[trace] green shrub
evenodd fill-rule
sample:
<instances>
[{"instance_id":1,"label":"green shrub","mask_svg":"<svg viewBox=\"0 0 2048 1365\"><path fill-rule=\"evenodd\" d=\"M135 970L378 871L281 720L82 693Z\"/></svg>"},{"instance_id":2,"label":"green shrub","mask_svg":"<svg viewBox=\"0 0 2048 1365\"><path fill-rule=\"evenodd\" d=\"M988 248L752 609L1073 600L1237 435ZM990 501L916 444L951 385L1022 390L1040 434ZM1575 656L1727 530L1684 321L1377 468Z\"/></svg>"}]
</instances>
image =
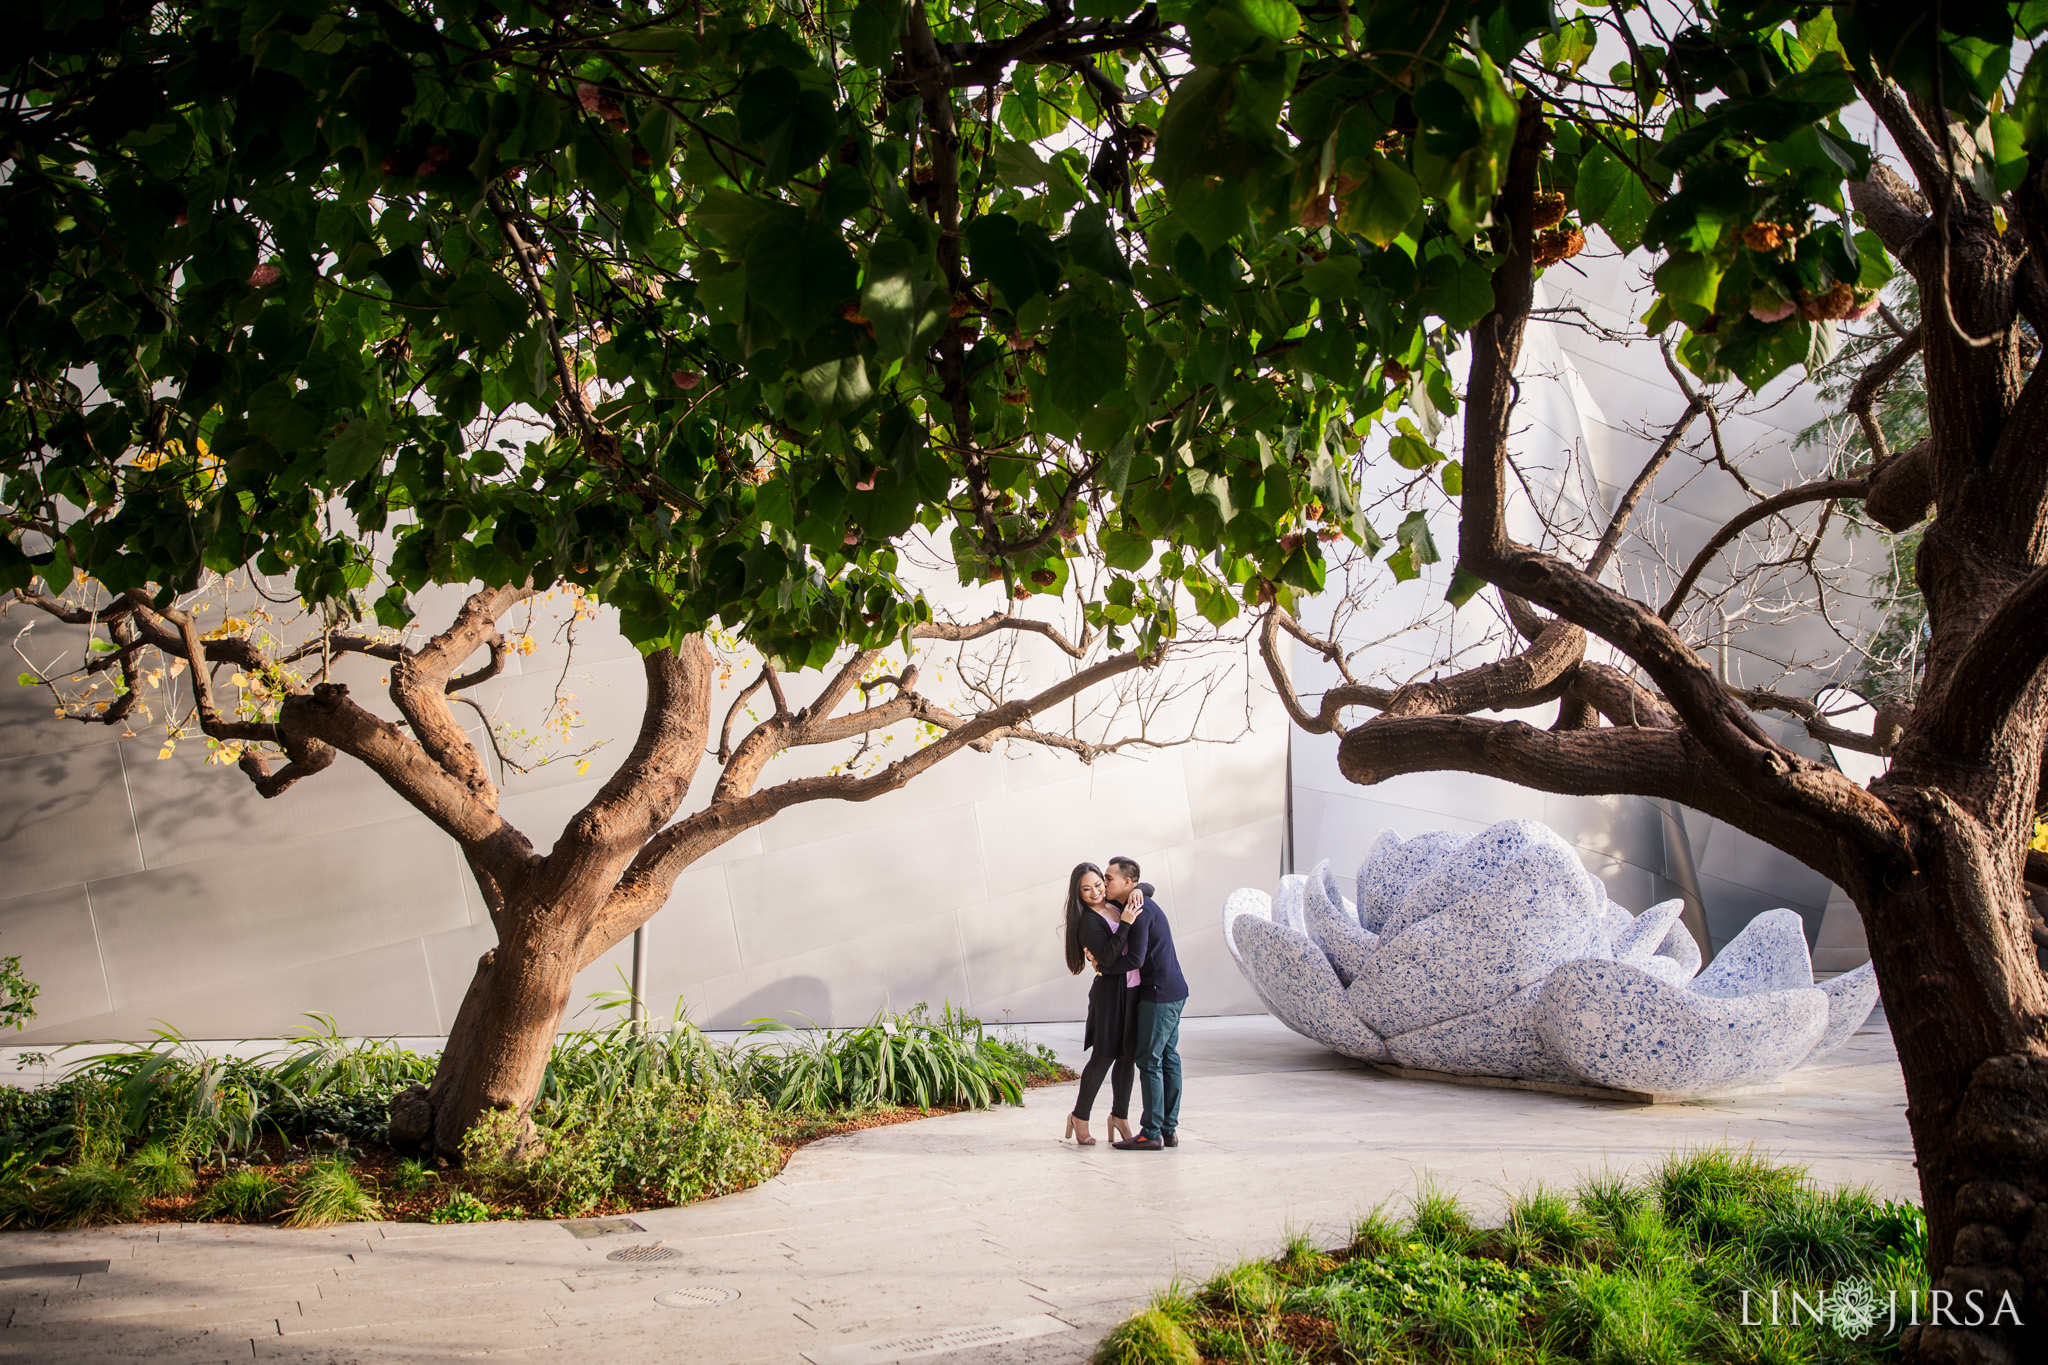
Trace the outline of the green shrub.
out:
<instances>
[{"instance_id":1,"label":"green shrub","mask_svg":"<svg viewBox=\"0 0 2048 1365\"><path fill-rule=\"evenodd\" d=\"M439 1179L437 1173L423 1162L409 1157L398 1161L393 1179L401 1191L408 1194L416 1194Z\"/></svg>"},{"instance_id":2,"label":"green shrub","mask_svg":"<svg viewBox=\"0 0 2048 1365\"><path fill-rule=\"evenodd\" d=\"M331 1156L313 1159L295 1185L285 1223L294 1227L323 1227L343 1223L371 1221L382 1216L381 1204L363 1185L344 1158Z\"/></svg>"},{"instance_id":3,"label":"green shrub","mask_svg":"<svg viewBox=\"0 0 2048 1365\"><path fill-rule=\"evenodd\" d=\"M283 1183L269 1173L253 1168L241 1168L230 1172L220 1178L201 1195L194 1208L195 1216L201 1219L265 1219L275 1216L283 1207L289 1190Z\"/></svg>"},{"instance_id":4,"label":"green shrub","mask_svg":"<svg viewBox=\"0 0 2048 1365\"><path fill-rule=\"evenodd\" d=\"M1693 1365L1699 1356L1698 1346L1718 1334L1715 1316L1700 1296L1682 1259L1644 1270L1590 1266L1567 1272L1550 1312L1549 1346L1589 1365Z\"/></svg>"},{"instance_id":5,"label":"green shrub","mask_svg":"<svg viewBox=\"0 0 2048 1365\"><path fill-rule=\"evenodd\" d=\"M1390 1254L1399 1248L1405 1240L1403 1232L1397 1222L1386 1214L1383 1206L1376 1206L1354 1221L1346 1247L1353 1256L1372 1257Z\"/></svg>"},{"instance_id":6,"label":"green shrub","mask_svg":"<svg viewBox=\"0 0 2048 1365\"><path fill-rule=\"evenodd\" d=\"M749 1187L774 1174L780 1163L761 1104L718 1088L701 1088L660 1076L643 1086L606 1094L580 1089L535 1112L532 1138L516 1156L505 1156L520 1146L519 1120L511 1114L492 1114L465 1139L464 1150L473 1168L487 1179L529 1190L552 1215L582 1214L613 1200L680 1204Z\"/></svg>"},{"instance_id":7,"label":"green shrub","mask_svg":"<svg viewBox=\"0 0 2048 1365\"><path fill-rule=\"evenodd\" d=\"M428 1221L437 1224L468 1223L488 1221L492 1216L491 1208L481 1199L468 1191L457 1190L450 1194L447 1199L430 1213Z\"/></svg>"},{"instance_id":8,"label":"green shrub","mask_svg":"<svg viewBox=\"0 0 2048 1365\"><path fill-rule=\"evenodd\" d=\"M143 1195L150 1198L161 1198L182 1195L191 1191L197 1181L192 1169L174 1149L160 1141L145 1144L126 1162L126 1169Z\"/></svg>"},{"instance_id":9,"label":"green shrub","mask_svg":"<svg viewBox=\"0 0 2048 1365\"><path fill-rule=\"evenodd\" d=\"M881 1013L865 1028L835 1033L815 1028L799 1031L773 1020L756 1021L742 1072L747 1085L779 1109L807 1111L946 1104L983 1108L999 1103L1021 1104L1026 1069L1012 1048L987 1036L981 1022L947 1005L935 1020L922 1002L900 1016ZM779 1047L768 1045L769 1037L784 1033L796 1034Z\"/></svg>"},{"instance_id":10,"label":"green shrub","mask_svg":"<svg viewBox=\"0 0 2048 1365\"><path fill-rule=\"evenodd\" d=\"M1263 1316L1277 1310L1288 1289L1275 1267L1261 1260L1249 1260L1216 1272L1201 1288L1199 1296L1203 1302L1243 1315Z\"/></svg>"},{"instance_id":11,"label":"green shrub","mask_svg":"<svg viewBox=\"0 0 2048 1365\"><path fill-rule=\"evenodd\" d=\"M1427 1245L1447 1250L1462 1250L1469 1245L1476 1230L1466 1209L1457 1197L1425 1184L1418 1191L1411 1203L1409 1226L1415 1237Z\"/></svg>"},{"instance_id":12,"label":"green shrub","mask_svg":"<svg viewBox=\"0 0 2048 1365\"><path fill-rule=\"evenodd\" d=\"M142 1195L133 1177L108 1161L86 1157L63 1169L39 1191L46 1225L61 1228L82 1227L133 1220L139 1213Z\"/></svg>"},{"instance_id":13,"label":"green shrub","mask_svg":"<svg viewBox=\"0 0 2048 1365\"><path fill-rule=\"evenodd\" d=\"M1686 1150L1667 1157L1649 1182L1669 1222L1683 1225L1715 1206L1734 1201L1765 1213L1784 1207L1810 1187L1804 1167L1777 1164L1749 1149L1716 1146Z\"/></svg>"},{"instance_id":14,"label":"green shrub","mask_svg":"<svg viewBox=\"0 0 2048 1365\"><path fill-rule=\"evenodd\" d=\"M1630 1215L1652 1202L1648 1193L1625 1178L1611 1173L1583 1178L1575 1193L1575 1202L1603 1232L1611 1235L1617 1231Z\"/></svg>"},{"instance_id":15,"label":"green shrub","mask_svg":"<svg viewBox=\"0 0 2048 1365\"><path fill-rule=\"evenodd\" d=\"M1597 1221L1561 1194L1540 1186L1512 1200L1501 1237L1515 1263L1553 1263L1580 1257L1589 1243L1598 1237L1601 1230Z\"/></svg>"},{"instance_id":16,"label":"green shrub","mask_svg":"<svg viewBox=\"0 0 2048 1365\"><path fill-rule=\"evenodd\" d=\"M27 1173L12 1173L0 1178L0 1230L35 1227L40 1224L44 1215L44 1208L38 1183Z\"/></svg>"},{"instance_id":17,"label":"green shrub","mask_svg":"<svg viewBox=\"0 0 2048 1365\"><path fill-rule=\"evenodd\" d=\"M1202 1357L1194 1342L1185 1329L1164 1311L1154 1306L1126 1320L1105 1337L1093 1354L1092 1365L1201 1365Z\"/></svg>"}]
</instances>

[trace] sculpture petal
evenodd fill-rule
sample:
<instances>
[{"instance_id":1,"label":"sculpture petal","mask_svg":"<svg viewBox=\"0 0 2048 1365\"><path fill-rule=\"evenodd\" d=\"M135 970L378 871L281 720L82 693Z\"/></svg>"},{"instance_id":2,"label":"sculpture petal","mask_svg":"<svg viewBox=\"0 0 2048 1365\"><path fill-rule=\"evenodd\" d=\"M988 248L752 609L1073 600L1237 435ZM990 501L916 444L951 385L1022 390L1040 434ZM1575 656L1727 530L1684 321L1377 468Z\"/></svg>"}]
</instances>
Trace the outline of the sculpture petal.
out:
<instances>
[{"instance_id":1,"label":"sculpture petal","mask_svg":"<svg viewBox=\"0 0 2048 1365\"><path fill-rule=\"evenodd\" d=\"M1879 999L1879 986L1872 963L1867 962L1860 967L1819 984L1817 988L1828 998L1828 1023L1820 1039L1800 1064L1811 1064L1821 1060L1845 1043L1868 1018Z\"/></svg>"},{"instance_id":2,"label":"sculpture petal","mask_svg":"<svg viewBox=\"0 0 2048 1365\"><path fill-rule=\"evenodd\" d=\"M1309 937L1328 957L1341 984L1348 986L1374 951L1378 937L1360 928L1344 907L1340 892L1325 860L1317 865L1308 876L1304 901L1305 926Z\"/></svg>"},{"instance_id":3,"label":"sculpture petal","mask_svg":"<svg viewBox=\"0 0 2048 1365\"><path fill-rule=\"evenodd\" d=\"M1400 1065L1452 1073L1527 1079L1577 1079L1549 1053L1534 1025L1535 1006L1542 989L1541 983L1516 992L1488 1009L1387 1038L1388 1051Z\"/></svg>"},{"instance_id":4,"label":"sculpture petal","mask_svg":"<svg viewBox=\"0 0 2048 1365\"><path fill-rule=\"evenodd\" d=\"M1355 878L1355 913L1362 927L1375 932L1386 907L1374 907L1371 912L1376 917L1368 924L1369 903L1374 893L1373 889L1384 884L1386 880L1379 869L1379 863L1400 848L1404 842L1393 830L1383 828L1377 834L1361 860Z\"/></svg>"},{"instance_id":5,"label":"sculpture petal","mask_svg":"<svg viewBox=\"0 0 2048 1365\"><path fill-rule=\"evenodd\" d=\"M1385 1043L1351 1011L1330 963L1306 936L1288 927L1248 914L1236 917L1228 927L1250 978L1275 1015L1295 1031L1349 1056L1369 1061L1386 1057Z\"/></svg>"},{"instance_id":6,"label":"sculpture petal","mask_svg":"<svg viewBox=\"0 0 2048 1365\"><path fill-rule=\"evenodd\" d=\"M1825 994L1811 987L1718 997L1662 982L1639 967L1611 961L1583 960L1562 964L1544 981L1535 1012L1536 1029L1555 1059L1596 1084L1663 1094L1702 1094L1768 1079L1792 1068L1814 1048L1830 1018Z\"/></svg>"},{"instance_id":7,"label":"sculpture petal","mask_svg":"<svg viewBox=\"0 0 2048 1365\"><path fill-rule=\"evenodd\" d=\"M1358 1015L1369 1027L1388 1037L1485 1009L1538 981L1559 962L1582 957L1605 957L1608 950L1596 913L1595 885L1568 844L1540 824L1518 820L1496 825L1467 844L1450 864L1414 887L1348 990ZM1423 909L1430 910L1397 932L1390 926Z\"/></svg>"},{"instance_id":8,"label":"sculpture petal","mask_svg":"<svg viewBox=\"0 0 2048 1365\"><path fill-rule=\"evenodd\" d=\"M1233 932L1233 923L1242 916L1249 916L1270 923L1272 915L1272 898L1266 893L1255 888L1239 888L1225 899L1222 917L1224 940L1241 973L1270 1014L1281 1018L1280 1012L1262 987L1258 978L1247 963Z\"/></svg>"},{"instance_id":9,"label":"sculpture petal","mask_svg":"<svg viewBox=\"0 0 2048 1365\"><path fill-rule=\"evenodd\" d=\"M1681 920L1674 922L1657 950L1656 955L1676 963L1682 974L1680 980L1689 980L1697 975L1703 962L1701 947Z\"/></svg>"},{"instance_id":10,"label":"sculpture petal","mask_svg":"<svg viewBox=\"0 0 2048 1365\"><path fill-rule=\"evenodd\" d=\"M1300 932L1305 932L1303 901L1307 877L1296 874L1289 874L1282 877L1273 896L1271 918L1272 922L1286 925Z\"/></svg>"},{"instance_id":11,"label":"sculpture petal","mask_svg":"<svg viewBox=\"0 0 2048 1365\"><path fill-rule=\"evenodd\" d=\"M1766 912L1752 920L1691 983L1690 989L1699 995L1726 999L1763 992L1808 988L1814 985L1803 920L1796 912L1780 908Z\"/></svg>"},{"instance_id":12,"label":"sculpture petal","mask_svg":"<svg viewBox=\"0 0 2048 1365\"><path fill-rule=\"evenodd\" d=\"M1374 845L1375 854L1360 870L1357 910L1361 928L1383 935L1389 932L1386 922L1395 913L1414 886L1438 870L1474 836L1454 831L1430 831L1386 846L1382 853L1380 842Z\"/></svg>"},{"instance_id":13,"label":"sculpture petal","mask_svg":"<svg viewBox=\"0 0 2048 1365\"><path fill-rule=\"evenodd\" d=\"M1613 955L1616 960L1639 964L1655 953L1667 936L1671 925L1676 923L1684 908L1683 899L1673 899L1653 905L1631 923L1625 931L1613 941Z\"/></svg>"}]
</instances>

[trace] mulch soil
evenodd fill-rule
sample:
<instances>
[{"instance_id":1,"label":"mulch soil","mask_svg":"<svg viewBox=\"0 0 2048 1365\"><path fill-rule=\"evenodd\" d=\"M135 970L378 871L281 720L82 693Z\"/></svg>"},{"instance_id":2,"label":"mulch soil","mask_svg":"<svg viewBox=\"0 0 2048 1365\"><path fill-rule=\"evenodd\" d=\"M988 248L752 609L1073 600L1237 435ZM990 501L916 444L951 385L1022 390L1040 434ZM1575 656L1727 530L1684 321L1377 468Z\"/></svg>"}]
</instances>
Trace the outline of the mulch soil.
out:
<instances>
[{"instance_id":1,"label":"mulch soil","mask_svg":"<svg viewBox=\"0 0 2048 1365\"><path fill-rule=\"evenodd\" d=\"M381 1202L386 1221L430 1222L456 1192L467 1192L488 1207L490 1220L545 1219L559 1217L522 1192L495 1187L457 1167L438 1167L412 1191L405 1188L404 1157L386 1146L375 1144L346 1151L356 1175ZM777 1172L802 1147L825 1138L966 1111L967 1105L940 1105L924 1111L910 1106L820 1115L773 1115L771 1137L779 1153ZM247 1165L289 1184L305 1162L324 1153L271 1137L259 1143L235 1162L235 1170ZM201 1192L225 1172L216 1167L199 1171L201 1188L188 1195L144 1200L138 1223L190 1222ZM641 1202L615 1201L576 1215L580 1217L615 1216L653 1207ZM1077 1074L1064 1068L1062 1076L1032 1081L1027 1089L1077 1080ZM268 1222L276 1220L215 1218L217 1222Z\"/></svg>"}]
</instances>

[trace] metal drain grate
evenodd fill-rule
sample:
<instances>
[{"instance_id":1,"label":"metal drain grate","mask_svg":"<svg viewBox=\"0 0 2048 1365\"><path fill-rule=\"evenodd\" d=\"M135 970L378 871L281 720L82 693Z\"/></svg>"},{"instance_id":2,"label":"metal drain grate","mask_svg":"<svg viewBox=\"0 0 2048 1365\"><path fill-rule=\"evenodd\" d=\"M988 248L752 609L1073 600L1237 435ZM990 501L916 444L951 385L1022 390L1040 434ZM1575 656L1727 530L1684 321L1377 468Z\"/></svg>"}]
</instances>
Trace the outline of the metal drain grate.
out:
<instances>
[{"instance_id":1,"label":"metal drain grate","mask_svg":"<svg viewBox=\"0 0 2048 1365\"><path fill-rule=\"evenodd\" d=\"M697 1308L719 1306L739 1298L739 1291L713 1286L692 1286L684 1288L666 1291L656 1296L655 1300L658 1304L675 1308Z\"/></svg>"},{"instance_id":2,"label":"metal drain grate","mask_svg":"<svg viewBox=\"0 0 2048 1365\"><path fill-rule=\"evenodd\" d=\"M625 1247L607 1254L606 1260L611 1262L632 1263L643 1263L665 1261L679 1258L682 1253L661 1243L656 1244Z\"/></svg>"}]
</instances>

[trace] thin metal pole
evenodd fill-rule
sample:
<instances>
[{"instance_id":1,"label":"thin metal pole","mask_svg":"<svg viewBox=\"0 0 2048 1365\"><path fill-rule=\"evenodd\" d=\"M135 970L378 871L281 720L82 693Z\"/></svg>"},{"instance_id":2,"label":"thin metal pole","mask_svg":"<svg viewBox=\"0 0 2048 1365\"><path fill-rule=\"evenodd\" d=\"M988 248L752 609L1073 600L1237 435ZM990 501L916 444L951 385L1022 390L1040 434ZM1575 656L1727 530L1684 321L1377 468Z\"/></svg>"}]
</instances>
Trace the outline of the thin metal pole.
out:
<instances>
[{"instance_id":1,"label":"thin metal pole","mask_svg":"<svg viewBox=\"0 0 2048 1365\"><path fill-rule=\"evenodd\" d=\"M646 941L647 929L644 924L634 931L631 973L631 1018L636 1031L645 1031L647 1014L645 1003L646 983Z\"/></svg>"}]
</instances>

